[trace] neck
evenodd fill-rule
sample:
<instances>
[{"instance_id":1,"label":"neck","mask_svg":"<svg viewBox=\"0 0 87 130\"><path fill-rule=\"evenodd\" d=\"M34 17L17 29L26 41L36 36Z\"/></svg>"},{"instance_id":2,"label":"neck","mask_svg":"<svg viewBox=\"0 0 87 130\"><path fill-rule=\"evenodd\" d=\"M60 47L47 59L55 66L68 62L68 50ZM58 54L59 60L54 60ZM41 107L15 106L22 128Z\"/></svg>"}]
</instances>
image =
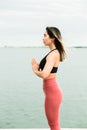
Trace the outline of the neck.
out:
<instances>
[{"instance_id":1,"label":"neck","mask_svg":"<svg viewBox=\"0 0 87 130\"><path fill-rule=\"evenodd\" d=\"M50 50L56 49L55 45L53 44L49 46Z\"/></svg>"}]
</instances>

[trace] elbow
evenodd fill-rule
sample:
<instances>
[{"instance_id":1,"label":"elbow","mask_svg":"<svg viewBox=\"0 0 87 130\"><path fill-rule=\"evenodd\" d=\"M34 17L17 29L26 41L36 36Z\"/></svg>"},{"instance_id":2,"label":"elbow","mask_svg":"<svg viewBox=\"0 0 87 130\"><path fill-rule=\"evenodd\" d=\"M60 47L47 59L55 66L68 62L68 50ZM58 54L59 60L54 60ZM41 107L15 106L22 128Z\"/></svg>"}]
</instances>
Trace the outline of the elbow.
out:
<instances>
[{"instance_id":1,"label":"elbow","mask_svg":"<svg viewBox=\"0 0 87 130\"><path fill-rule=\"evenodd\" d=\"M49 74L45 72L42 72L42 78L44 79L48 78Z\"/></svg>"}]
</instances>

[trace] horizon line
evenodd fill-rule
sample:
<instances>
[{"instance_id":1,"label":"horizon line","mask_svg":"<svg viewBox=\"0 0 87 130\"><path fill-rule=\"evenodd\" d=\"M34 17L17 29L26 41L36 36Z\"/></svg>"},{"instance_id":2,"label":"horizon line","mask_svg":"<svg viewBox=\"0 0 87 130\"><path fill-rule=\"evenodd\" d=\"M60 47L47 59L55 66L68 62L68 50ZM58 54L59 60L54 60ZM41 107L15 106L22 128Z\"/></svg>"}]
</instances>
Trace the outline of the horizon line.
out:
<instances>
[{"instance_id":1,"label":"horizon line","mask_svg":"<svg viewBox=\"0 0 87 130\"><path fill-rule=\"evenodd\" d=\"M0 48L31 48L35 47L36 48L41 47L46 48L48 47L41 45L37 46L33 45L35 46L16 46L4 45L5 46L0 46ZM83 46L79 45L75 46L74 45L70 46L65 46L68 48L87 48L87 46Z\"/></svg>"}]
</instances>

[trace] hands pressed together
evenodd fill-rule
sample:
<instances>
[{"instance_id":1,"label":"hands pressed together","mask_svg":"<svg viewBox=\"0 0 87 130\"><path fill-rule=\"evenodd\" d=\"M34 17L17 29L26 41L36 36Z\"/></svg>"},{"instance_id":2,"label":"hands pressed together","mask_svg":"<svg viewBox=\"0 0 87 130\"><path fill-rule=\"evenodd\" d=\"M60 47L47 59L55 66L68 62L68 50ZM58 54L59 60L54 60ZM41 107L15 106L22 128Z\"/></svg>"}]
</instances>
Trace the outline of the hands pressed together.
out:
<instances>
[{"instance_id":1,"label":"hands pressed together","mask_svg":"<svg viewBox=\"0 0 87 130\"><path fill-rule=\"evenodd\" d=\"M39 65L35 58L33 58L31 62L32 66L32 69L35 74L38 70L39 66Z\"/></svg>"}]
</instances>

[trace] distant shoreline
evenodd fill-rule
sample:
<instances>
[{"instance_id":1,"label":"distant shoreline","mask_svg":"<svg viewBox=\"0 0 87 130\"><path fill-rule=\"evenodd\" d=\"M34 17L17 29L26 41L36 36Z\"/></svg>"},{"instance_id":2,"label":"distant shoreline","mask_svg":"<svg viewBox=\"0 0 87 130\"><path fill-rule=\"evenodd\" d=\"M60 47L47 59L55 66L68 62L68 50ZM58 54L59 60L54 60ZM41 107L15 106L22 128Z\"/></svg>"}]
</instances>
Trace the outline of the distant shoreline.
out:
<instances>
[{"instance_id":1,"label":"distant shoreline","mask_svg":"<svg viewBox=\"0 0 87 130\"><path fill-rule=\"evenodd\" d=\"M8 46L4 45L6 46L0 46L0 48L48 48L45 46ZM87 46L67 46L67 48L87 48Z\"/></svg>"}]
</instances>

